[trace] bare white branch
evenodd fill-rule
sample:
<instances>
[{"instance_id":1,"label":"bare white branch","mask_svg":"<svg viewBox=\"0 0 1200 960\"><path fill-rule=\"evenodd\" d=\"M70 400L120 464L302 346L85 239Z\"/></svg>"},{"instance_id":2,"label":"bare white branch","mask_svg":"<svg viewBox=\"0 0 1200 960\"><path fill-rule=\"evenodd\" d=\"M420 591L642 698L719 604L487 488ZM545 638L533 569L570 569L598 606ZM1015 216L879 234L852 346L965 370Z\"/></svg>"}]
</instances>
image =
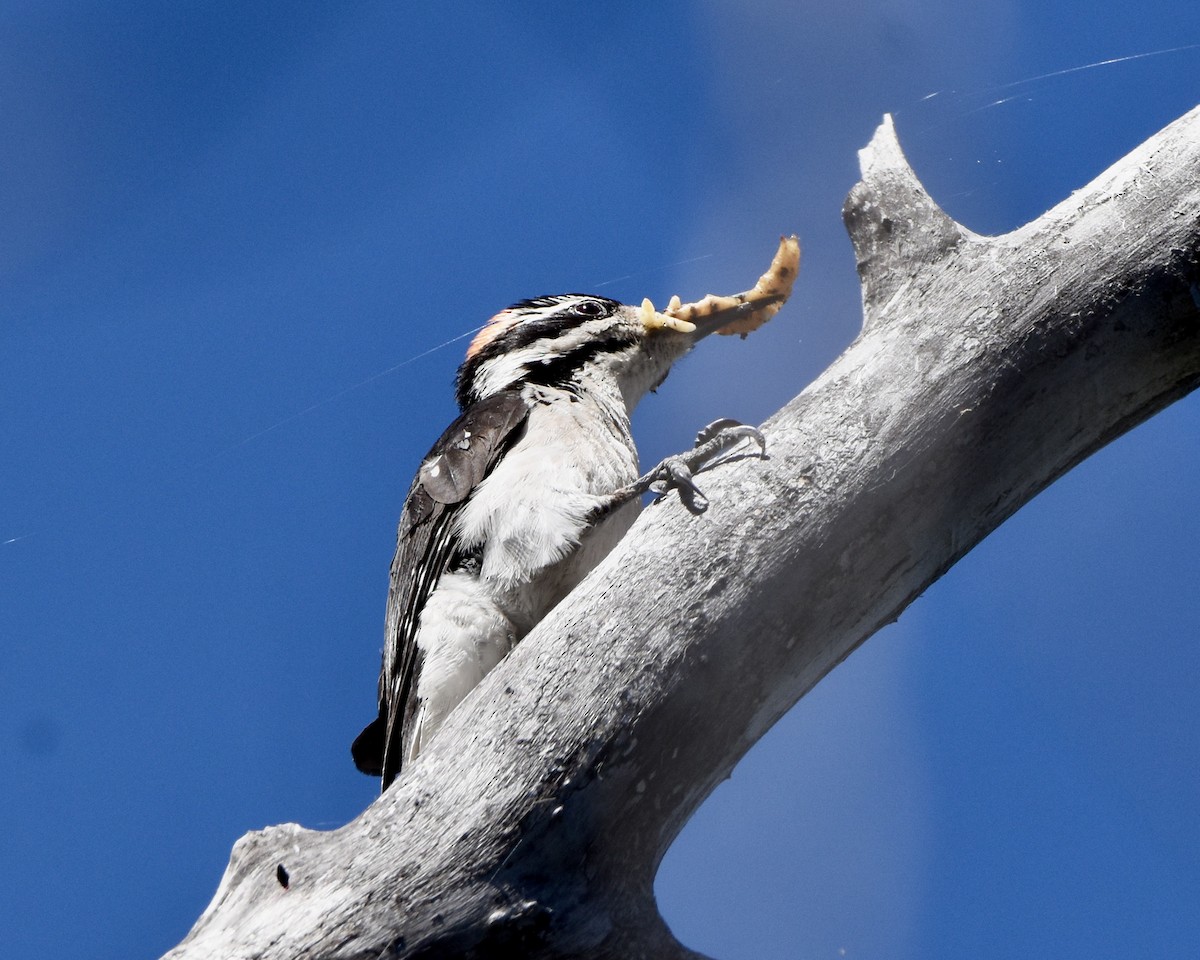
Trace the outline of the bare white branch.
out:
<instances>
[{"instance_id":1,"label":"bare white branch","mask_svg":"<svg viewBox=\"0 0 1200 960\"><path fill-rule=\"evenodd\" d=\"M171 957L351 958L380 957L688 957L656 914L651 885L659 860L686 820L755 740L824 675L1021 505L1074 464L1200 383L1200 108L1181 118L1052 211L1009 235L982 238L954 223L930 199L906 163L888 119L861 155L863 176L844 209L864 284L864 332L819 379L764 425L771 457L720 467L704 479L713 507L699 518L670 503L650 509L613 554L457 710L433 746L390 791L348 826L324 834L286 825L243 837L213 903Z\"/></svg>"}]
</instances>

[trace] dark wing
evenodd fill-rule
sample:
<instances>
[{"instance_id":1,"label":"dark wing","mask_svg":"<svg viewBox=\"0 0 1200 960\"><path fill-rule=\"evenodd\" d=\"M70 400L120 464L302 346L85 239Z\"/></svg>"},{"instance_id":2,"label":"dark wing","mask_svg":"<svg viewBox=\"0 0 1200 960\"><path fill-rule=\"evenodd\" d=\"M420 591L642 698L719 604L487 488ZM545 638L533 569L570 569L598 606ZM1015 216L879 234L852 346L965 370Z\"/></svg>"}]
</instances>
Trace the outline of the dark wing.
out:
<instances>
[{"instance_id":1,"label":"dark wing","mask_svg":"<svg viewBox=\"0 0 1200 960\"><path fill-rule=\"evenodd\" d=\"M454 523L456 515L476 486L485 478L518 435L530 408L518 391L506 391L491 396L468 408L442 435L425 458L410 489L398 528L397 549L392 564L387 608L382 668L379 683L379 717L364 729L351 747L355 764L362 772L381 777L384 790L398 773L414 732L413 725L418 705L416 694L422 657L415 640L419 619L427 600L450 563L455 550Z\"/></svg>"}]
</instances>

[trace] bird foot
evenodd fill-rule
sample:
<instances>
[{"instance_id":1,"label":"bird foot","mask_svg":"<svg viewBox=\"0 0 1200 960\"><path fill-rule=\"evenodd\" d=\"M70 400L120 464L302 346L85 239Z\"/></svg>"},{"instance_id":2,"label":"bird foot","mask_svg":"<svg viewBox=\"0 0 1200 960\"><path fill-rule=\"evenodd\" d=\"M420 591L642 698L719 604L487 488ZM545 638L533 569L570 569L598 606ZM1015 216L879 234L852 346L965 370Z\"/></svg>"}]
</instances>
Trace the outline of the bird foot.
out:
<instances>
[{"instance_id":1,"label":"bird foot","mask_svg":"<svg viewBox=\"0 0 1200 960\"><path fill-rule=\"evenodd\" d=\"M708 499L697 485L693 475L722 463L745 456L767 457L767 441L757 429L736 420L715 420L696 435L696 445L691 450L667 458L629 485L617 491L599 512L608 512L645 493L656 493L655 504L673 490L679 491L680 502L694 514L701 514L708 509ZM744 441L757 446L757 451L738 452L738 448Z\"/></svg>"},{"instance_id":2,"label":"bird foot","mask_svg":"<svg viewBox=\"0 0 1200 960\"><path fill-rule=\"evenodd\" d=\"M689 451L668 457L631 484L616 491L592 512L589 521L593 522L647 492L656 494L655 504L660 501L673 489L679 492L681 501L690 512L698 514L707 510L710 502L694 481L694 474L709 469L718 464L748 456L766 457L766 437L756 428L724 417L704 427L697 435L695 446ZM747 448L757 446L756 450L738 450L745 443Z\"/></svg>"},{"instance_id":3,"label":"bird foot","mask_svg":"<svg viewBox=\"0 0 1200 960\"><path fill-rule=\"evenodd\" d=\"M689 451L666 458L632 485L641 493L650 492L657 494L655 502L659 502L673 489L678 491L681 501L690 512L701 513L708 509L709 501L694 481L694 474L709 469L721 463L747 456L766 457L766 443L763 434L756 428L728 418L722 418L704 427L697 435L694 447ZM747 449L757 445L757 450Z\"/></svg>"}]
</instances>

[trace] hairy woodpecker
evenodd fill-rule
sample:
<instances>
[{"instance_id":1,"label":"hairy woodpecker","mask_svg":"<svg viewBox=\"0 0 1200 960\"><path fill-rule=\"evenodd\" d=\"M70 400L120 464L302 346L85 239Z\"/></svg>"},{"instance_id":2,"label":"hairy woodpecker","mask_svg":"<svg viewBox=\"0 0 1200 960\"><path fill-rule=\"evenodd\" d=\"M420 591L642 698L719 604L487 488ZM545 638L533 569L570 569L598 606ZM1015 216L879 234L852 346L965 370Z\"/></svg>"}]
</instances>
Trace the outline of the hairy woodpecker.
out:
<instances>
[{"instance_id":1,"label":"hairy woodpecker","mask_svg":"<svg viewBox=\"0 0 1200 960\"><path fill-rule=\"evenodd\" d=\"M762 438L754 429L723 420L698 437L696 449L640 477L629 417L636 404L700 338L717 331L742 334L776 311L790 290L799 248L790 237L794 252L780 277L767 273L753 292L683 306L677 299L661 314L646 300L639 309L598 296L568 294L524 300L495 315L473 340L457 375L457 399L462 411L426 455L410 488L399 526L388 597L382 667L378 688L379 715L353 742L352 757L362 772L381 777L383 788L428 744L452 709L610 550L634 522L645 490L677 485L694 509L703 509L703 497L690 481L690 472L743 437ZM755 310L764 318L745 325Z\"/></svg>"}]
</instances>

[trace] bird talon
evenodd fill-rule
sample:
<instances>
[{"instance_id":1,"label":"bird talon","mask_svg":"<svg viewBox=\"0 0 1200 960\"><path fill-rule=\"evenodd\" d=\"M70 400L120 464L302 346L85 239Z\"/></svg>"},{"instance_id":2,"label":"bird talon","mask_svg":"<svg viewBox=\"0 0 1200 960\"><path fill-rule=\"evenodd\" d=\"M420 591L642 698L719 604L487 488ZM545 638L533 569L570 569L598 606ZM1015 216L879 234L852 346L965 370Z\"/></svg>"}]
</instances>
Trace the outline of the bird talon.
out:
<instances>
[{"instance_id":1,"label":"bird talon","mask_svg":"<svg viewBox=\"0 0 1200 960\"><path fill-rule=\"evenodd\" d=\"M630 493L649 492L655 495L655 503L661 502L671 490L677 490L684 505L690 511L698 514L707 510L710 502L694 481L693 473L709 469L722 462L750 454L736 452L739 445L747 439L758 446L757 456L765 457L766 444L764 436L758 429L724 417L708 425L698 433L695 446L689 451L665 459L630 488Z\"/></svg>"},{"instance_id":2,"label":"bird talon","mask_svg":"<svg viewBox=\"0 0 1200 960\"><path fill-rule=\"evenodd\" d=\"M708 500L693 479L693 466L689 461L689 454L672 456L664 460L647 475L649 482L646 487L648 491L655 494L655 503L661 502L672 490L678 491L681 499L687 509L694 513L700 513L708 508Z\"/></svg>"},{"instance_id":3,"label":"bird talon","mask_svg":"<svg viewBox=\"0 0 1200 960\"><path fill-rule=\"evenodd\" d=\"M705 470L725 460L740 456L753 455L766 458L766 440L761 431L754 427L729 418L722 418L709 424L698 432L692 454ZM735 452L742 441L749 441L758 447L757 453L752 454L748 452L739 453Z\"/></svg>"},{"instance_id":4,"label":"bird talon","mask_svg":"<svg viewBox=\"0 0 1200 960\"><path fill-rule=\"evenodd\" d=\"M699 447L712 440L726 430L733 428L745 426L741 422L731 418L719 418L702 428L696 435L694 447Z\"/></svg>"}]
</instances>

